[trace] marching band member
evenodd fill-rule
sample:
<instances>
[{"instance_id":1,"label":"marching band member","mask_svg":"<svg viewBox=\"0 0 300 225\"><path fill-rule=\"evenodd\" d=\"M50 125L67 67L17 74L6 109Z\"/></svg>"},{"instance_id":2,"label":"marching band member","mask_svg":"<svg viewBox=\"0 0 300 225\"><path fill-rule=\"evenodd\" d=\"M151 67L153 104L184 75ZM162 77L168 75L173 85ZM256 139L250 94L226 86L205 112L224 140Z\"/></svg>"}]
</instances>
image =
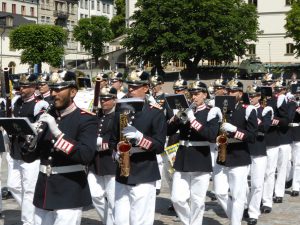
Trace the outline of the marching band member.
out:
<instances>
[{"instance_id":1,"label":"marching band member","mask_svg":"<svg viewBox=\"0 0 300 225\"><path fill-rule=\"evenodd\" d=\"M49 74L41 74L39 77L38 75L37 84L40 95L39 97L44 100L48 102L50 105L53 101L53 99L50 93L50 89L47 83L49 80Z\"/></svg>"},{"instance_id":2,"label":"marching band member","mask_svg":"<svg viewBox=\"0 0 300 225\"><path fill-rule=\"evenodd\" d=\"M166 114L167 110L165 102L165 93L162 91L164 82L162 77L157 74L157 71L155 75L150 77L150 88L152 91L152 93L150 92L154 98L156 103L158 103L162 109L165 114ZM160 172L161 177L162 176L162 172L164 169L163 160L161 155L159 154L157 155L156 155L159 168ZM157 196L160 192L161 186L161 179L157 181L156 182L156 194Z\"/></svg>"},{"instance_id":3,"label":"marching band member","mask_svg":"<svg viewBox=\"0 0 300 225\"><path fill-rule=\"evenodd\" d=\"M9 190L21 208L21 220L24 225L30 225L34 224L34 211L35 207L32 203L35 191L34 190L38 174L40 161L38 160L28 163L22 159L22 146L26 146L26 137L22 136L13 135L11 139L11 148L10 155L8 155L8 176L7 185ZM13 117L27 117L32 122L36 122L36 116L43 107L48 106L47 102L38 100L35 95L36 85L36 79L33 74L29 75L22 74L19 81L20 93L19 98L16 98L13 107Z\"/></svg>"},{"instance_id":4,"label":"marching band member","mask_svg":"<svg viewBox=\"0 0 300 225\"><path fill-rule=\"evenodd\" d=\"M92 198L93 204L103 223L107 225L113 225L114 223L113 215L114 203L115 181L115 174L116 168L115 163L112 158L112 150L108 144L113 127L114 123L115 107L115 101L117 97L117 89L108 86L101 89L100 92L100 100L101 108L98 114L98 119L99 123L98 127L97 148L97 152L92 162L89 166L88 180ZM107 200L107 211L106 208L106 203L105 196Z\"/></svg>"},{"instance_id":5,"label":"marching band member","mask_svg":"<svg viewBox=\"0 0 300 225\"><path fill-rule=\"evenodd\" d=\"M122 98L127 94L122 91L123 85L123 74L117 71L113 72L112 72L109 78L110 80L110 82L113 88L114 87L117 91L117 99L121 99Z\"/></svg>"},{"instance_id":6,"label":"marching band member","mask_svg":"<svg viewBox=\"0 0 300 225\"><path fill-rule=\"evenodd\" d=\"M258 134L254 143L248 143L251 159L251 191L248 195L248 204L247 202L249 219L248 220L248 225L253 225L257 224L257 220L260 214L260 207L263 191L264 177L267 164L266 145L264 136L267 131L271 125L274 114L272 107L268 106L264 106L259 103L265 101L261 99L261 87L257 86L256 81L252 86L248 86L247 93L249 96L251 104L256 108L258 121Z\"/></svg>"},{"instance_id":7,"label":"marching band member","mask_svg":"<svg viewBox=\"0 0 300 225\"><path fill-rule=\"evenodd\" d=\"M292 171L292 188L291 197L295 197L299 196L300 186L300 104L299 100L300 92L300 87L299 83L297 84L292 84L292 86L295 86L294 94L294 98L292 102L293 106L293 109L289 109L289 111L293 111L293 121L289 125L292 132L293 141L292 148L292 160L293 164Z\"/></svg>"},{"instance_id":8,"label":"marching band member","mask_svg":"<svg viewBox=\"0 0 300 225\"><path fill-rule=\"evenodd\" d=\"M145 102L142 110L134 114L132 123L121 130L119 130L120 123L119 114L116 114L115 121L116 121L110 143L115 152L115 158L122 167L118 145L121 131L125 138L131 142L133 146L130 151L130 172L128 177L121 175L121 170L118 166L116 177L115 200L115 208L114 212L115 224L122 225L152 225L154 222L156 195L155 181L161 179L157 162L156 154L161 154L164 149L166 134L166 122L163 112L151 103ZM134 70L128 77L126 81L128 85L128 98L132 97L144 99L149 90L149 74L143 71Z\"/></svg>"},{"instance_id":9,"label":"marching band member","mask_svg":"<svg viewBox=\"0 0 300 225\"><path fill-rule=\"evenodd\" d=\"M256 111L254 106L242 104L241 100L243 93L243 85L239 80L233 79L227 83L227 88L230 96L234 96L236 100L235 108L232 113L225 118L227 122L223 123L220 129L227 133L228 139L226 159L224 162L217 164L214 169L214 188L215 194L220 204L228 216L231 225L241 225L246 197L248 167L251 162L250 155L247 143L254 143L257 130L257 120ZM230 188L231 198L229 196L228 191Z\"/></svg>"},{"instance_id":10,"label":"marching band member","mask_svg":"<svg viewBox=\"0 0 300 225\"><path fill-rule=\"evenodd\" d=\"M205 209L205 200L206 194L209 184L210 172L212 172L212 168L209 144L209 141L214 140L217 135L219 127L217 115L221 116L221 111L217 108L211 111L206 107L205 103L208 93L206 85L198 80L197 80L191 84L188 90L192 97L192 101L196 108L195 114L192 108L190 108L185 111L187 117L186 121L182 121L178 118L176 116L171 119L168 126L168 133L173 134L179 129L180 130L179 135L180 136L179 147L177 151L174 166L175 171L173 176L173 180L171 198L172 202L177 214L184 225L202 224L203 216Z\"/></svg>"},{"instance_id":11,"label":"marching band member","mask_svg":"<svg viewBox=\"0 0 300 225\"><path fill-rule=\"evenodd\" d=\"M3 154L6 150L5 135L5 131L1 126L0 128L0 173L1 171L1 166L2 162ZM4 98L0 97L0 117L5 117L6 107L6 101ZM2 184L1 178L0 176L0 220L4 219L5 217L3 213L2 212L3 208L2 201L2 187L1 182ZM0 88L1 90L1 86L0 84Z\"/></svg>"},{"instance_id":12,"label":"marching band member","mask_svg":"<svg viewBox=\"0 0 300 225\"><path fill-rule=\"evenodd\" d=\"M268 75L263 78L262 83L265 85L272 85L274 92L275 96L268 101L268 105L272 107L274 111L274 117L272 121L272 125L269 130L266 134L265 137L267 148L267 167L265 177L263 192L262 204L261 211L263 213L270 213L272 209L272 203L281 203L284 195L285 189L285 182L286 178L288 161L291 150L291 145L292 139L288 125L289 121L288 105L286 99L285 92L286 88L286 84L283 80L279 79L274 83L271 75ZM277 167L277 177L275 183L275 173ZM273 193L275 193L274 201L273 198Z\"/></svg>"},{"instance_id":13,"label":"marching band member","mask_svg":"<svg viewBox=\"0 0 300 225\"><path fill-rule=\"evenodd\" d=\"M77 108L73 101L77 91L76 77L74 72L67 71L64 75L53 73L50 78L49 83L54 101L54 106L49 109L40 116L38 121L42 130L39 134L36 146L35 151L31 153L27 153L24 157L32 155L41 160L38 177L35 190L33 202L35 206L35 225L53 224L60 225L79 225L81 220L82 211L82 207L89 206L92 202L85 169L85 166L91 162L96 152L97 128L97 118L89 112ZM32 160L31 156L28 160Z\"/></svg>"}]
</instances>

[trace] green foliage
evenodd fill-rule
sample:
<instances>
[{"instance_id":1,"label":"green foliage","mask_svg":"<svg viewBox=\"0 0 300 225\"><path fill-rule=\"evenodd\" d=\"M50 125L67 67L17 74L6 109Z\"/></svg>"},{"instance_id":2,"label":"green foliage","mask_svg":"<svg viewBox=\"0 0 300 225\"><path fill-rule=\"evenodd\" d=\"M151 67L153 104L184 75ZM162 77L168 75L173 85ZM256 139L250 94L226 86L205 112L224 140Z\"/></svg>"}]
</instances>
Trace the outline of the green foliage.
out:
<instances>
[{"instance_id":1,"label":"green foliage","mask_svg":"<svg viewBox=\"0 0 300 225\"><path fill-rule=\"evenodd\" d=\"M98 58L102 55L104 48L104 43L110 41L113 35L111 30L110 27L108 18L104 16L93 16L90 18L84 18L79 20L78 25L74 27L74 38L78 41L83 45L85 49L90 50L91 54L92 54L96 61L96 63L98 62Z\"/></svg>"},{"instance_id":2,"label":"green foliage","mask_svg":"<svg viewBox=\"0 0 300 225\"><path fill-rule=\"evenodd\" d=\"M11 48L22 50L21 59L21 63L38 64L43 62L48 63L52 66L59 67L62 58L64 54L64 49L63 45L65 44L67 39L67 35L66 31L62 28L58 26L51 25L33 24L25 24L27 25L22 25L15 29L11 31L9 35Z\"/></svg>"},{"instance_id":3,"label":"green foliage","mask_svg":"<svg viewBox=\"0 0 300 225\"><path fill-rule=\"evenodd\" d=\"M290 11L288 13L286 19L285 29L287 30L286 36L292 38L295 42L295 48L297 56L299 56L300 54L300 2L299 0L295 0L292 5L292 7Z\"/></svg>"},{"instance_id":4,"label":"green foliage","mask_svg":"<svg viewBox=\"0 0 300 225\"><path fill-rule=\"evenodd\" d=\"M117 0L115 1L116 9L116 15L114 16L110 22L110 24L112 31L114 35L114 38L120 36L125 33L125 4L126 6L125 0Z\"/></svg>"},{"instance_id":5,"label":"green foliage","mask_svg":"<svg viewBox=\"0 0 300 225\"><path fill-rule=\"evenodd\" d=\"M137 62L142 59L154 63L158 63L155 59L159 56L166 61L179 59L186 63L187 67L194 67L203 59L209 60L211 59L227 63L233 61L236 55L240 56L244 54L247 48L247 42L252 40L255 41L257 37L258 24L256 8L251 4L247 4L240 0L174 0L170 1L160 0L139 0L137 5L141 10L136 11L132 18L136 21L131 28L127 30L128 37L122 43L128 48L130 58Z\"/></svg>"}]
</instances>

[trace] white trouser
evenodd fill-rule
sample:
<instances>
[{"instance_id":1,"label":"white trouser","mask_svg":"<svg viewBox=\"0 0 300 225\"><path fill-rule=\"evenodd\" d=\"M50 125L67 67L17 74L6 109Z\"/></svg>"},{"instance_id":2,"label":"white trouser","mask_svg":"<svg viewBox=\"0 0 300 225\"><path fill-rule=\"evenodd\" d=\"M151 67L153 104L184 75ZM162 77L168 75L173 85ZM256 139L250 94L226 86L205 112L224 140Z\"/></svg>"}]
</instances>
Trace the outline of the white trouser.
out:
<instances>
[{"instance_id":1,"label":"white trouser","mask_svg":"<svg viewBox=\"0 0 300 225\"><path fill-rule=\"evenodd\" d=\"M159 169L160 175L162 177L163 168L164 164L163 166L163 160L161 155L159 154L156 155L156 156ZM159 180L157 180L156 183L156 189L161 189L161 179Z\"/></svg>"},{"instance_id":2,"label":"white trouser","mask_svg":"<svg viewBox=\"0 0 300 225\"><path fill-rule=\"evenodd\" d=\"M174 172L173 181L171 199L177 214L182 222L186 225L201 225L203 220L203 216L205 209L205 200L206 194L209 184L210 173L206 172Z\"/></svg>"},{"instance_id":3,"label":"white trouser","mask_svg":"<svg viewBox=\"0 0 300 225\"><path fill-rule=\"evenodd\" d=\"M35 218L34 216L35 221L34 225L80 225L81 222L82 208L81 206L80 208L66 209L55 210L51 211L38 208L35 208Z\"/></svg>"},{"instance_id":4,"label":"white trouser","mask_svg":"<svg viewBox=\"0 0 300 225\"><path fill-rule=\"evenodd\" d=\"M293 179L292 190L295 191L300 191L300 142L294 142L293 145Z\"/></svg>"},{"instance_id":5,"label":"white trouser","mask_svg":"<svg viewBox=\"0 0 300 225\"><path fill-rule=\"evenodd\" d=\"M217 156L218 154L217 147L216 143L211 143L209 144L210 148L210 152L212 161L212 167L214 167L216 163Z\"/></svg>"},{"instance_id":6,"label":"white trouser","mask_svg":"<svg viewBox=\"0 0 300 225\"><path fill-rule=\"evenodd\" d=\"M287 166L286 178L286 182L289 181L291 181L293 178L293 167L292 163L293 165L292 160L292 150L291 150L290 154L289 154ZM291 147L293 150L293 145L292 143Z\"/></svg>"},{"instance_id":7,"label":"white trouser","mask_svg":"<svg viewBox=\"0 0 300 225\"><path fill-rule=\"evenodd\" d=\"M7 153L8 165L8 176L7 185L9 190L21 208L21 220L23 223L23 225L29 225L33 224L34 220L34 210L35 208L33 204L33 200L36 182L38 177L39 170L40 160L37 160L31 163L26 163L21 160L13 160Z\"/></svg>"},{"instance_id":8,"label":"white trouser","mask_svg":"<svg viewBox=\"0 0 300 225\"><path fill-rule=\"evenodd\" d=\"M0 211L1 213L3 209L2 202L2 192L1 188L2 190L1 176L0 177ZM3 152L1 152L0 155L0 173L1 175L1 170L2 166L1 168L2 164L2 160Z\"/></svg>"},{"instance_id":9,"label":"white trouser","mask_svg":"<svg viewBox=\"0 0 300 225\"><path fill-rule=\"evenodd\" d=\"M91 172L89 172L88 177L88 181L92 198L93 204L97 212L98 213L103 224L112 225L114 224L113 212L115 199L115 176L113 175L98 176ZM107 198L107 203L106 201Z\"/></svg>"},{"instance_id":10,"label":"white trouser","mask_svg":"<svg viewBox=\"0 0 300 225\"><path fill-rule=\"evenodd\" d=\"M115 205L114 216L116 225L153 225L154 222L155 210L156 193L155 182L144 183L142 184L138 184L134 186L127 185L116 182L115 189Z\"/></svg>"},{"instance_id":11,"label":"white trouser","mask_svg":"<svg viewBox=\"0 0 300 225\"><path fill-rule=\"evenodd\" d=\"M246 198L247 180L248 170L248 166L232 167L226 167L216 164L214 168L214 188L215 194L220 204L226 213L231 222L229 223L232 225L241 225ZM228 190L230 188L231 197L229 199Z\"/></svg>"},{"instance_id":12,"label":"white trouser","mask_svg":"<svg viewBox=\"0 0 300 225\"><path fill-rule=\"evenodd\" d=\"M258 217L260 214L260 206L263 192L264 178L266 168L267 164L267 156L251 156L251 162L252 160L251 167L251 192L249 193L248 200L248 213L250 218L258 219Z\"/></svg>"},{"instance_id":13,"label":"white trouser","mask_svg":"<svg viewBox=\"0 0 300 225\"><path fill-rule=\"evenodd\" d=\"M287 144L286 145L282 145L275 147L267 147L267 166L265 174L265 178L264 185L262 202L264 206L272 207L274 188L275 190L275 196L279 197L283 197L284 195L285 187L286 173L289 155L289 151L291 150L291 145ZM277 167L277 179L275 183L275 173Z\"/></svg>"}]
</instances>

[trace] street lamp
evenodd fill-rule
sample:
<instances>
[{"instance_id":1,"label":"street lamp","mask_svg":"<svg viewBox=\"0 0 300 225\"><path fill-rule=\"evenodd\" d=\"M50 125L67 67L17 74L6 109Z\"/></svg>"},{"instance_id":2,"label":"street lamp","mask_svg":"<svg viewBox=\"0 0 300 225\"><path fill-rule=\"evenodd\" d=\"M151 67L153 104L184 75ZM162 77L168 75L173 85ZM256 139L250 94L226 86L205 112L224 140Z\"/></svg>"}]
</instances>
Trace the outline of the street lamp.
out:
<instances>
[{"instance_id":1,"label":"street lamp","mask_svg":"<svg viewBox=\"0 0 300 225\"><path fill-rule=\"evenodd\" d=\"M3 36L6 30L6 28L11 28L13 25L13 16L9 15L5 15L7 16L1 16L0 19L0 29L2 30L1 35L1 47L0 52L1 50L0 66L0 70L2 71L2 62L3 56L2 52L3 46L2 48L3 44Z\"/></svg>"}]
</instances>

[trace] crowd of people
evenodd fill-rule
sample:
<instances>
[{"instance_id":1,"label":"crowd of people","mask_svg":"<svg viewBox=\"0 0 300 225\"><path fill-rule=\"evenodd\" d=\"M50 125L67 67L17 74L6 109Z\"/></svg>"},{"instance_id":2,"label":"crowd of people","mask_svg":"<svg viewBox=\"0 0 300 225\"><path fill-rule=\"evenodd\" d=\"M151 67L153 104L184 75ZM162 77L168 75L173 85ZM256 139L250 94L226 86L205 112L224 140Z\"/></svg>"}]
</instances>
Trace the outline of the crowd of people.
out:
<instances>
[{"instance_id":1,"label":"crowd of people","mask_svg":"<svg viewBox=\"0 0 300 225\"><path fill-rule=\"evenodd\" d=\"M212 183L214 197L223 209L232 225L240 225L243 218L247 220L248 225L256 225L261 213L271 213L273 203L282 204L287 181L291 183L293 197L299 196L300 185L300 85L295 76L288 84L282 76L275 79L270 73L264 75L259 85L256 81L246 87L235 77L228 81L221 77L208 86L198 78L189 82L179 76L173 85L174 93L163 93L164 80L158 73L151 76L143 70L134 70L125 77L117 71L96 76L94 96L95 100L90 110L77 107L82 103L75 97L79 89L77 77L73 71L55 72L38 76L25 74L21 75L12 102L13 119L20 118L31 131L31 134L5 130L5 122L1 130L0 144L2 152L7 151L8 170L7 187L21 209L21 220L24 225L50 225L81 224L82 208L93 204L103 224L110 225L150 225L154 223L156 197L160 192L161 178L165 177L170 189L172 205L169 210L174 210L181 222L186 225L202 224L205 208L205 201L210 182ZM1 117L5 117L5 99L0 99ZM0 199L0 218L5 218L2 212L3 206Z\"/></svg>"}]
</instances>

